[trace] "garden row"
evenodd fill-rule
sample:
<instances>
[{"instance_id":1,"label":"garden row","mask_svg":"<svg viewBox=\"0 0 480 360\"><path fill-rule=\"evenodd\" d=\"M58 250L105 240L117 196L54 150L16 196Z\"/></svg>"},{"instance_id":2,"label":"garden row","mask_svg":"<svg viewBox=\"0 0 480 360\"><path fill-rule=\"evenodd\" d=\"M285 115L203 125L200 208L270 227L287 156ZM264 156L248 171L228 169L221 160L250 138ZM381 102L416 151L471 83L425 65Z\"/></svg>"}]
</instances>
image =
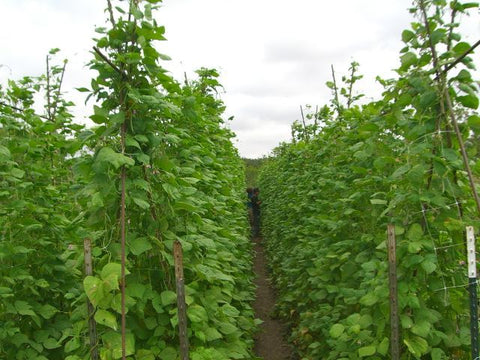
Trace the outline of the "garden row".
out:
<instances>
[{"instance_id":1,"label":"garden row","mask_svg":"<svg viewBox=\"0 0 480 360\"><path fill-rule=\"evenodd\" d=\"M477 151L480 119L474 112L478 105L478 87L472 78L473 60L467 55L447 72L446 67L471 50L470 44L462 41L457 31L459 19L471 8L477 8L477 4L439 1L418 1L414 9L415 17L412 28L401 33L404 44L397 80L380 80L384 87L383 99L356 106L352 87L359 78L356 63L352 64L351 75L342 85L334 81L327 83L335 95L332 104L308 115L303 123L296 122L293 127L294 140L278 147L261 172L259 182L263 199L263 230L275 284L278 290L278 312L291 326L291 339L302 359L390 359L390 310L386 240L388 223L395 224L397 241L399 314L401 333L401 359L468 359L470 340L468 293L463 285L467 284L464 230L466 225L479 226L478 215L460 153L460 144L455 132L454 120L458 121L459 128L475 177L480 175Z\"/></svg>"},{"instance_id":2,"label":"garden row","mask_svg":"<svg viewBox=\"0 0 480 360\"><path fill-rule=\"evenodd\" d=\"M164 29L151 17L159 1L150 0L143 2L131 1L108 5L109 28L97 28L99 36L90 66L99 75L91 81L91 89L79 88L97 101L91 119L97 125L89 128L76 124L70 111L73 104L63 98L61 88L65 65L53 65L55 50L47 57L47 75L11 81L0 93L0 359L89 359L91 351L87 317L87 298L94 307L97 328L96 351L101 359L129 358L174 360L178 358L178 323L172 248L175 241L181 241L184 252L188 330L192 359L252 359L253 312L250 305L253 297L251 251L243 202L244 176L243 164L231 142L233 135L224 125L221 116L225 106L218 98L217 72L201 68L196 79L180 84L159 63L167 57L158 52L155 42L164 39ZM92 240L93 276L84 277L84 243L86 238ZM38 100L44 96L44 111L39 110ZM122 338L122 312L125 316L125 331Z\"/></svg>"}]
</instances>

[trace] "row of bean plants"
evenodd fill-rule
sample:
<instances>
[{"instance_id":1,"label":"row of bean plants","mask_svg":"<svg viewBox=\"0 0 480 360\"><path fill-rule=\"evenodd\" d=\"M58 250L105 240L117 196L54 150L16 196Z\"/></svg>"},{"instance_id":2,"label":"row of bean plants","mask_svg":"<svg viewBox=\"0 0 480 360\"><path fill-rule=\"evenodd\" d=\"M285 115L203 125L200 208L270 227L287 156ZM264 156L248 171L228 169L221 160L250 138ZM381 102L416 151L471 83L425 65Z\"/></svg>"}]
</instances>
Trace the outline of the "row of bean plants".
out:
<instances>
[{"instance_id":1,"label":"row of bean plants","mask_svg":"<svg viewBox=\"0 0 480 360\"><path fill-rule=\"evenodd\" d=\"M160 1L107 2L108 26L96 29L98 34L90 67L97 72L90 89L79 88L95 101L91 128L75 124L70 108L74 105L63 98L61 88L66 64L48 66L46 75L9 82L0 93L0 359L90 359L87 311L87 299L93 304L98 335L97 351L100 359L122 359L122 290L125 286L124 308L126 328L124 354L126 358L175 360L179 357L176 297L172 250L174 241L179 240L183 246L188 328L192 359L252 359L252 334L255 328L253 312L250 305L253 297L250 244L244 207L244 166L230 139L235 135L222 124L224 106L218 95L219 85L216 70L200 69L193 80L177 83L161 65L168 57L158 52L158 41L164 40L164 28L158 25L153 15ZM92 276L84 276L83 241L91 238L94 272ZM49 65L56 62L54 49L46 60ZM39 101L43 96L45 108L39 110ZM125 268L122 272L122 252L125 258ZM120 241L125 236L125 250Z\"/></svg>"},{"instance_id":2,"label":"row of bean plants","mask_svg":"<svg viewBox=\"0 0 480 360\"><path fill-rule=\"evenodd\" d=\"M468 54L448 72L445 68L472 48L457 32L458 21L478 4L471 3L421 0L411 10L415 17L410 29L402 32L403 43L397 80L381 80L385 92L380 100L356 106L351 88L358 79L356 63L352 64L351 75L342 85L334 81L327 83L335 95L332 104L306 116L313 124L295 123L293 140L278 147L262 170L259 179L263 200L263 230L275 284L279 295L277 311L291 326L291 340L302 359L388 359L390 339L388 268L386 241L387 223L396 224L399 302L401 333L401 359L465 359L469 357L470 338L465 246L464 233L465 225L480 226L451 118L456 116L475 176L480 175L477 153L480 118L474 113L478 106L478 86L472 78L473 60Z\"/></svg>"}]
</instances>

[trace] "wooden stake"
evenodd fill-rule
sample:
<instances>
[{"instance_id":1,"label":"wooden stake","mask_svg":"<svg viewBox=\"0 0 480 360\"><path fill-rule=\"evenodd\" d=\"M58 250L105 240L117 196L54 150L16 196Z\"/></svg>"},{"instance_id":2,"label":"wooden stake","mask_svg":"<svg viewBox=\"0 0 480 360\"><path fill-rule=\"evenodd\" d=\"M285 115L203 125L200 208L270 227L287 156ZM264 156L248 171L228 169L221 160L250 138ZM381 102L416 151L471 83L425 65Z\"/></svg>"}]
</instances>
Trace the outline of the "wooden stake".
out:
<instances>
[{"instance_id":1,"label":"wooden stake","mask_svg":"<svg viewBox=\"0 0 480 360\"><path fill-rule=\"evenodd\" d=\"M390 311L391 333L390 343L391 345L391 360L400 360L399 333L399 328L398 305L397 283L396 262L396 249L395 226L389 223L387 232L388 234L388 247L389 269L390 300Z\"/></svg>"},{"instance_id":2,"label":"wooden stake","mask_svg":"<svg viewBox=\"0 0 480 360\"><path fill-rule=\"evenodd\" d=\"M126 295L126 227L126 169L124 164L121 170L121 200L120 219L121 241L121 288L120 286L121 294L121 336L122 356L122 360L126 360L126 307L125 303ZM124 121L121 128L121 138L122 154L125 155L125 149L126 125Z\"/></svg>"},{"instance_id":3,"label":"wooden stake","mask_svg":"<svg viewBox=\"0 0 480 360\"><path fill-rule=\"evenodd\" d=\"M175 272L176 279L177 299L178 314L179 328L180 350L181 360L189 360L189 347L187 331L187 318L186 314L185 291L184 284L183 263L183 259L182 248L181 243L177 240L174 244L174 250Z\"/></svg>"},{"instance_id":4,"label":"wooden stake","mask_svg":"<svg viewBox=\"0 0 480 360\"><path fill-rule=\"evenodd\" d=\"M91 349L90 351L92 360L98 360L97 337L96 323L94 319L94 307L87 297L87 307L88 313L89 331L90 345ZM91 240L88 238L84 238L84 251L85 273L86 276L93 276L93 270L91 250Z\"/></svg>"}]
</instances>

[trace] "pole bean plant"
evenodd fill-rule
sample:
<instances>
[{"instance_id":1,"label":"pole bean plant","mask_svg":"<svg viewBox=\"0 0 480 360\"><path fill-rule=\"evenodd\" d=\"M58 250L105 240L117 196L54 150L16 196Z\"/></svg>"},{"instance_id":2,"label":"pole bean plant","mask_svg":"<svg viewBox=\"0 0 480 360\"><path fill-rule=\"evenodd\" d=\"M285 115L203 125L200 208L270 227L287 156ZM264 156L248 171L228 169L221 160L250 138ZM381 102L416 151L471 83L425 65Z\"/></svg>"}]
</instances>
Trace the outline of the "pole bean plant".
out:
<instances>
[{"instance_id":1,"label":"pole bean plant","mask_svg":"<svg viewBox=\"0 0 480 360\"><path fill-rule=\"evenodd\" d=\"M80 88L95 104L90 118L95 125L90 128L75 124L70 108L74 105L63 98L61 87L67 62L55 66L54 50L47 58L47 75L11 81L0 92L0 359L111 359L174 360L179 358L178 323L172 250L175 240L183 245L190 358L194 360L221 359L252 359L254 322L251 250L244 207L244 166L231 141L233 134L222 121L224 106L219 97L218 72L210 69L198 69L195 78L177 82L163 66L168 58L159 51L166 30L154 19L160 0L132 1L107 1L107 26L95 29L98 34L89 65L96 73L89 88ZM83 243L88 238L92 242L93 274L85 277ZM91 348L87 302L91 303L96 330Z\"/></svg>"},{"instance_id":2,"label":"pole bean plant","mask_svg":"<svg viewBox=\"0 0 480 360\"><path fill-rule=\"evenodd\" d=\"M400 35L404 43L395 80L378 79L384 87L382 99L357 105L350 87L358 80L356 63L352 64L351 77L341 84L334 81L327 83L335 95L332 104L307 115L314 125L295 123L293 130L293 141L277 147L260 174L259 184L263 195L263 231L279 297L277 313L290 324L292 341L301 359L390 359L390 335L387 243L387 224L394 223L397 240L399 314L401 331L401 359L470 359L470 332L464 230L466 225L479 226L479 212L465 163L465 156L474 179L480 175L478 156L478 84L473 77L474 61L471 54L475 46L462 40L458 31L459 23L471 10L478 11L478 4L456 1L418 0L411 9L414 19L410 28Z\"/></svg>"}]
</instances>

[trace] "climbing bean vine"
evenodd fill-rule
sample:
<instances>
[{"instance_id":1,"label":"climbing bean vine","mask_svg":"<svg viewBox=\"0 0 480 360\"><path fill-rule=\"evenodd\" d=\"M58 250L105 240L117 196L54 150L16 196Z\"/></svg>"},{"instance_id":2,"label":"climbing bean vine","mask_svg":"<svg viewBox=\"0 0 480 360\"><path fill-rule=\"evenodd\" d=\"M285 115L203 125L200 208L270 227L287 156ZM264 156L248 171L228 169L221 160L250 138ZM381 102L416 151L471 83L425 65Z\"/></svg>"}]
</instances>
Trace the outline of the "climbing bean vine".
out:
<instances>
[{"instance_id":1,"label":"climbing bean vine","mask_svg":"<svg viewBox=\"0 0 480 360\"><path fill-rule=\"evenodd\" d=\"M279 297L278 313L290 323L292 331L291 339L303 359L389 359L389 303L386 234L387 223L396 225L402 359L463 359L468 357L470 342L464 236L465 225L480 225L451 119L452 114L459 119L459 127L476 177L478 173L476 137L478 130L478 89L471 72L475 65L468 53L472 48L457 32L459 19L478 4L455 1L418 1L411 11L415 16L411 29L404 30L401 37L405 45L401 52L398 78L390 80L379 79L385 88L381 100L360 105L338 99L338 93L349 96L350 91L337 91L340 84L328 83L336 95L332 104L309 116L315 120L315 128L295 124L293 141L277 148L260 175L260 184L263 194L263 227ZM357 79L354 71L344 86L348 90ZM446 68L467 52L465 57L447 72Z\"/></svg>"},{"instance_id":2,"label":"climbing bean vine","mask_svg":"<svg viewBox=\"0 0 480 360\"><path fill-rule=\"evenodd\" d=\"M74 124L69 109L72 104L63 99L61 88L64 66L50 67L46 76L12 82L1 92L0 119L0 180L1 186L0 219L0 359L87 359L90 355L86 301L93 305L97 332L97 349L100 359L178 359L176 299L172 251L174 241L181 241L184 250L187 314L192 359L251 359L254 325L252 308L251 244L247 236L247 222L242 199L244 191L244 166L231 141L234 135L224 124L222 116L225 107L219 97L218 73L212 69L199 69L194 78L181 83L172 78L164 66L168 57L159 52L165 29L157 24L154 16L160 1L107 1L108 24L98 28L90 66L97 74L90 87L78 89L96 101L90 118L95 125L86 127ZM83 272L83 241L87 237L93 244L93 275L85 276ZM38 92L46 96L44 115L35 114L34 95Z\"/></svg>"}]
</instances>

